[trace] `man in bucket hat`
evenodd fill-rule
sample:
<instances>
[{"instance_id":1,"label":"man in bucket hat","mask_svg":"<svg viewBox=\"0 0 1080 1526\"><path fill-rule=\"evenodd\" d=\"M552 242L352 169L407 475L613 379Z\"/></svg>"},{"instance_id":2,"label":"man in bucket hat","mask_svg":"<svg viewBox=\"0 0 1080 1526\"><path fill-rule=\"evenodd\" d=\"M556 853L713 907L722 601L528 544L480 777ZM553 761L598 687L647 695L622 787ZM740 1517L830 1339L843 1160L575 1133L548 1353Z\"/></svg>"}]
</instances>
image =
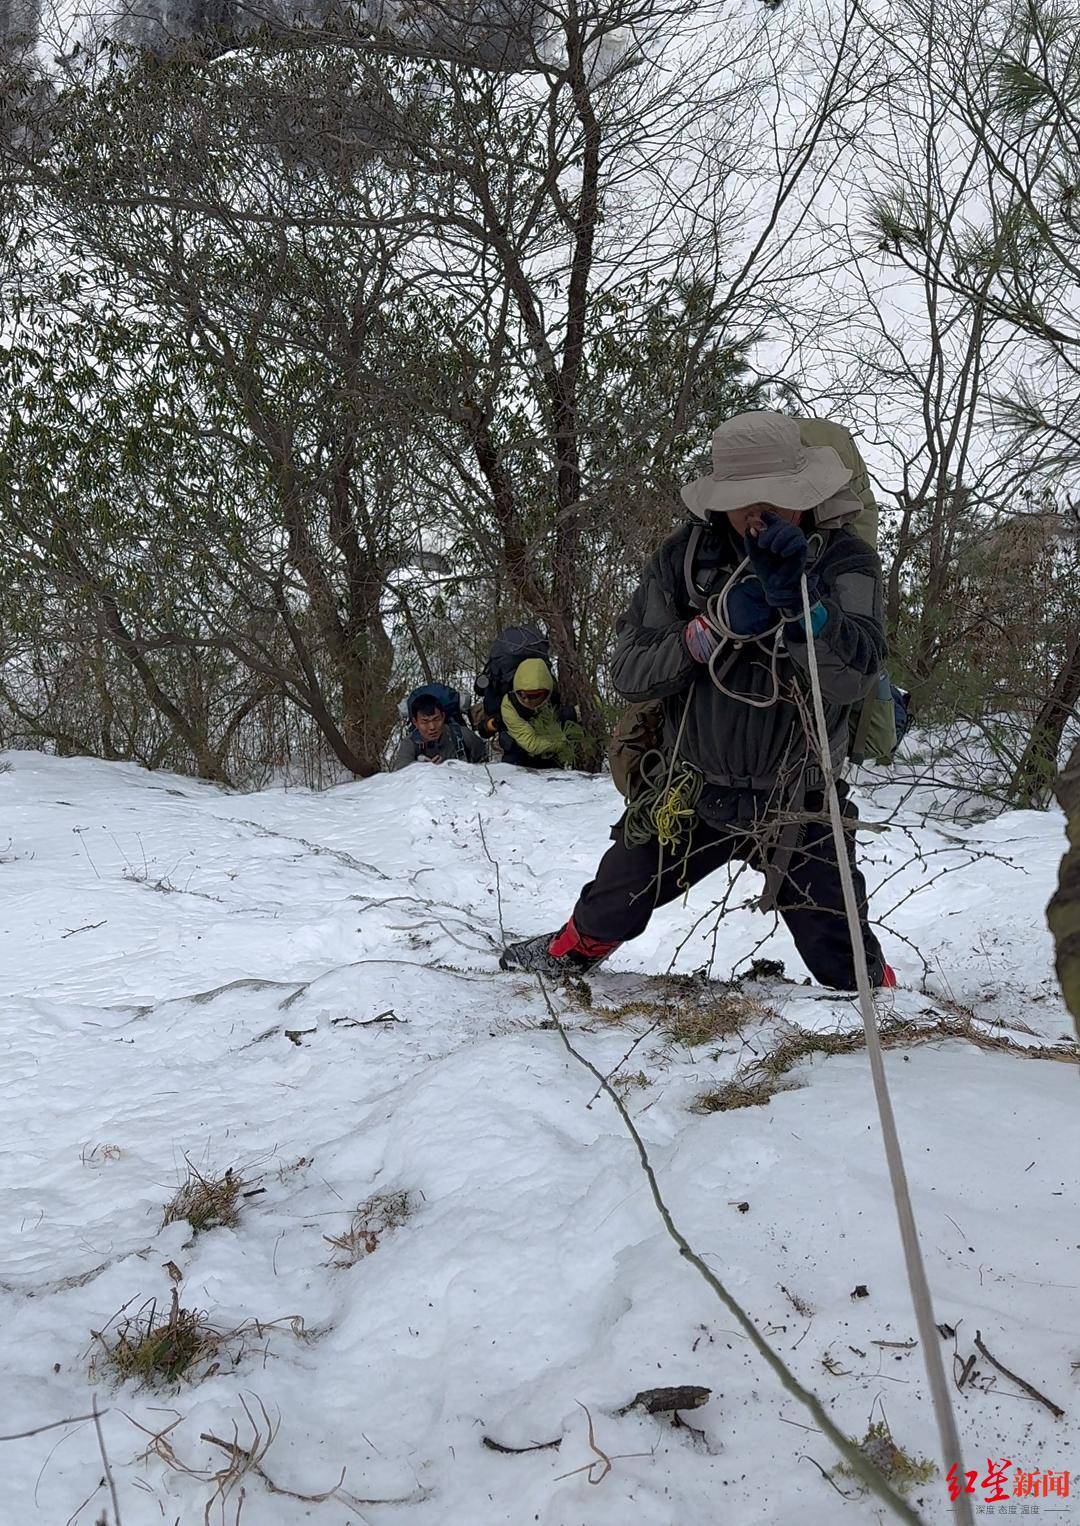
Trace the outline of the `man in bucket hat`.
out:
<instances>
[{"instance_id":1,"label":"man in bucket hat","mask_svg":"<svg viewBox=\"0 0 1080 1526\"><path fill-rule=\"evenodd\" d=\"M782 915L809 970L825 986L851 990L856 982L839 872L808 716L808 640L814 640L833 765L838 770L846 754L849 710L874 687L885 659L880 566L876 553L848 528L863 506L847 486L852 473L831 447L806 448L797 421L771 411L740 414L717 427L712 438L712 471L681 489L692 519L659 547L618 626L612 674L616 690L629 701L662 701L663 745L644 760L641 784L613 833L613 842L562 929L506 947L500 965L556 975L584 973L646 928L653 911L734 858L765 871L768 903ZM879 986L896 982L866 919L864 880L854 871L870 978ZM858 813L840 785L844 816L854 824ZM801 589L806 576L811 630L805 628Z\"/></svg>"}]
</instances>

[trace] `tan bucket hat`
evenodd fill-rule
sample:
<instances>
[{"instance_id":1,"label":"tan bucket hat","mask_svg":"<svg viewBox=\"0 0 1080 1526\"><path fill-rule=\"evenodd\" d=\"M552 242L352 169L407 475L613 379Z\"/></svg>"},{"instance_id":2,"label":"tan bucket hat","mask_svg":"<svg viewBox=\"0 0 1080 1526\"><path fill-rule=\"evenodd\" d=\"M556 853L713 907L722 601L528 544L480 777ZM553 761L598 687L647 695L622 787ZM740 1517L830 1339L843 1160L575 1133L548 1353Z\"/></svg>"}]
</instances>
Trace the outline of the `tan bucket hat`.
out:
<instances>
[{"instance_id":1,"label":"tan bucket hat","mask_svg":"<svg viewBox=\"0 0 1080 1526\"><path fill-rule=\"evenodd\" d=\"M811 510L831 499L850 480L852 473L832 447L808 448L802 444L799 422L793 418L765 410L739 414L721 423L712 434L712 471L681 488L682 499L693 515L704 519L709 513L726 512L762 503L790 510Z\"/></svg>"}]
</instances>

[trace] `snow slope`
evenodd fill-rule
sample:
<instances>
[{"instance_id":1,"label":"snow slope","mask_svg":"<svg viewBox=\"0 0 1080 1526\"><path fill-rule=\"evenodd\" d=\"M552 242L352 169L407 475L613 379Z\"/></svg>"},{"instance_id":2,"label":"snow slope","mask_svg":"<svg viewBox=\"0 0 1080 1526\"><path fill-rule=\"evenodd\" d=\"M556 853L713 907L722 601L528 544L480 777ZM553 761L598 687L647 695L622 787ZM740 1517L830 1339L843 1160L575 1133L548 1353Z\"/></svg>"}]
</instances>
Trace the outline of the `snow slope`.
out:
<instances>
[{"instance_id":1,"label":"snow slope","mask_svg":"<svg viewBox=\"0 0 1080 1526\"><path fill-rule=\"evenodd\" d=\"M759 1526L881 1520L865 1498L842 1499L814 1465L836 1461L664 1233L621 1119L554 1032L535 981L495 971L501 919L509 934L557 925L604 847L618 803L606 780L446 765L311 793L279 790L244 796L123 765L13 753L0 780L0 920L3 1083L0 1212L0 1435L87 1413L96 1393L124 1526L219 1521L437 1526ZM690 1105L783 1034L854 1027L851 1003L810 987L782 929L757 952L785 960L792 979L752 986L771 1013L732 1038L690 1049L652 1031L623 1066L628 1098L678 1223L852 1436L885 1411L895 1440L916 1455L937 1453L920 1354L906 1346L914 1331L864 1053L804 1060L769 1105L703 1115ZM1076 1065L948 1040L889 1051L887 1061L937 1310L966 1359L974 1337L1068 1411L1059 1421L986 1365L955 1399L972 1467L993 1456L1032 1470L1077 1466L1080 1252L1076 1206L1080 1138ZM941 998L1021 1045L1060 1040L1069 1027L1053 984L1043 911L1064 840L1059 817L1015 813L972 828L927 824L909 811L869 841L864 858L890 926L881 935L904 986L889 1003L899 1015L932 1022ZM223 1329L248 1328L201 1381L163 1392L90 1381L93 1332L172 1292L168 1263L180 1274L179 1299ZM3 1443L2 1524L114 1521L92 1423ZM592 982L595 1007L556 993L574 1042L608 1072L654 1021L633 1011L612 1022L596 1008L650 1000L675 945L724 889L712 881L664 912ZM238 1168L249 1183L237 1226L199 1234L160 1219L189 1159L204 1172ZM334 1266L333 1237L373 1193L408 1192L411 1215L353 1266ZM713 1390L689 1430L621 1408L641 1389L682 1382ZM723 979L769 928L743 908L720 924L712 973ZM262 1476L226 1477L227 1457L204 1433L248 1447L274 1422ZM941 1475L912 1495L927 1523L950 1518ZM611 1472L590 1483L587 1409ZM484 1448L484 1435L511 1447L562 1438L560 1447L512 1457ZM678 958L688 972L710 956L707 923Z\"/></svg>"}]
</instances>

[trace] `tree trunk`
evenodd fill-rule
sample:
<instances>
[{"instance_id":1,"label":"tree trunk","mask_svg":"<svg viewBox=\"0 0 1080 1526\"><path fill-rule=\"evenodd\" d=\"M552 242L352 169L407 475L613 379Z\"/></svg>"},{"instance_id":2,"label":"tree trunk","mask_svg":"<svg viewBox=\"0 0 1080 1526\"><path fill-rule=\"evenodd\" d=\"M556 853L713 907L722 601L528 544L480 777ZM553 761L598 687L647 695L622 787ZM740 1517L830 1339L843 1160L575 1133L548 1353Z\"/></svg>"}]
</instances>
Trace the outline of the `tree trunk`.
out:
<instances>
[{"instance_id":1,"label":"tree trunk","mask_svg":"<svg viewBox=\"0 0 1080 1526\"><path fill-rule=\"evenodd\" d=\"M492 506L501 534L502 563L514 598L545 624L559 671L560 698L579 708L586 742L580 762L584 769L598 771L604 754L604 727L597 700L577 644L573 624L561 602L550 593L537 576L535 560L524 538L513 489L507 478L489 422L476 407L463 408L461 418L467 428L477 461L492 496Z\"/></svg>"},{"instance_id":2,"label":"tree trunk","mask_svg":"<svg viewBox=\"0 0 1080 1526\"><path fill-rule=\"evenodd\" d=\"M914 539L911 527L917 506L905 495L903 500L896 548L886 581L886 629L890 644L895 643L901 620L902 606L902 574L909 558Z\"/></svg>"},{"instance_id":3,"label":"tree trunk","mask_svg":"<svg viewBox=\"0 0 1080 1526\"><path fill-rule=\"evenodd\" d=\"M101 590L96 590L100 629L132 665L140 680L148 699L155 709L171 723L191 753L199 777L232 788L232 781L222 767L198 718L185 713L164 690L138 641L127 628L115 598Z\"/></svg>"},{"instance_id":4,"label":"tree trunk","mask_svg":"<svg viewBox=\"0 0 1080 1526\"><path fill-rule=\"evenodd\" d=\"M1078 742L1065 769L1057 780L1056 795L1065 813L1070 847L1061 864L1057 891L1048 906L1047 917L1056 948L1056 968L1066 1003L1076 1022L1077 1032L1080 1037L1080 742Z\"/></svg>"},{"instance_id":5,"label":"tree trunk","mask_svg":"<svg viewBox=\"0 0 1080 1526\"><path fill-rule=\"evenodd\" d=\"M552 581L552 602L558 617L550 633L559 662L560 696L578 709L586 739L578 764L589 771L599 770L604 757L605 727L596 692L579 651L578 600L582 522L580 502L582 485L578 393L584 350L595 235L598 223L601 131L591 97L585 61L585 35L575 8L570 11L567 39L572 94L582 133L581 183L576 206L574 243L567 302L567 325L560 371L552 383L553 418L557 465L557 516Z\"/></svg>"},{"instance_id":6,"label":"tree trunk","mask_svg":"<svg viewBox=\"0 0 1080 1526\"><path fill-rule=\"evenodd\" d=\"M407 599L399 591L395 590L399 610L409 633L415 653L420 664L425 683L435 683L435 675Z\"/></svg>"},{"instance_id":7,"label":"tree trunk","mask_svg":"<svg viewBox=\"0 0 1080 1526\"><path fill-rule=\"evenodd\" d=\"M1080 632L1074 638L1050 693L1041 706L1023 755L1012 780L1011 793L1019 807L1034 809L1043 807L1048 801L1057 771L1062 741L1065 728L1080 699Z\"/></svg>"},{"instance_id":8,"label":"tree trunk","mask_svg":"<svg viewBox=\"0 0 1080 1526\"><path fill-rule=\"evenodd\" d=\"M356 761L353 770L359 777L367 777L382 770L382 750L394 724L395 710L389 690L393 658L392 645L377 618L373 618L367 628L351 641L348 653L338 663L342 684L342 729L348 746Z\"/></svg>"}]
</instances>

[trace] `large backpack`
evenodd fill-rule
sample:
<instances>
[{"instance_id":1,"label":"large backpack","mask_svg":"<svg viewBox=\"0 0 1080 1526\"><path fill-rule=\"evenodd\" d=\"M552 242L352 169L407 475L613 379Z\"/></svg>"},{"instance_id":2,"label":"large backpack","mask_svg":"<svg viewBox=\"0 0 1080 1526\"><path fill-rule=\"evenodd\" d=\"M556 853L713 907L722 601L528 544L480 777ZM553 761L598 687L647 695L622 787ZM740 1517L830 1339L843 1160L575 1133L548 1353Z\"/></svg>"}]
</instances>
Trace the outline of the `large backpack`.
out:
<instances>
[{"instance_id":1,"label":"large backpack","mask_svg":"<svg viewBox=\"0 0 1080 1526\"><path fill-rule=\"evenodd\" d=\"M439 682L424 684L410 693L403 705L403 716L408 726L412 725L413 705L423 697L429 697L443 709L448 721L463 722L459 691Z\"/></svg>"},{"instance_id":2,"label":"large backpack","mask_svg":"<svg viewBox=\"0 0 1080 1526\"><path fill-rule=\"evenodd\" d=\"M856 765L872 760L885 765L893 763L899 745L911 723L910 695L893 684L887 671L883 669L873 690L861 703L853 707L850 715L848 756ZM801 443L808 448L831 447L852 472L847 488L862 501L863 509L849 527L876 552L878 543L878 508L866 464L850 431L835 421L812 417L799 420Z\"/></svg>"},{"instance_id":3,"label":"large backpack","mask_svg":"<svg viewBox=\"0 0 1080 1526\"><path fill-rule=\"evenodd\" d=\"M521 662L529 658L539 658L550 662L550 643L547 637L532 627L510 627L501 632L492 643L486 664L475 680L475 691L482 700L485 713L490 716L496 713L503 697L511 690L516 669Z\"/></svg>"},{"instance_id":4,"label":"large backpack","mask_svg":"<svg viewBox=\"0 0 1080 1526\"><path fill-rule=\"evenodd\" d=\"M866 464L851 433L846 427L831 420L811 417L799 420L801 443L808 448L831 447L852 475L845 487L860 500L863 506L862 511L850 526L864 542L876 551L878 544L878 523L879 511Z\"/></svg>"},{"instance_id":5,"label":"large backpack","mask_svg":"<svg viewBox=\"0 0 1080 1526\"><path fill-rule=\"evenodd\" d=\"M909 693L898 688L891 680L887 670L881 670L875 688L859 705L852 708L849 720L848 758L857 765L872 760L885 766L894 762L898 748L913 720Z\"/></svg>"}]
</instances>

